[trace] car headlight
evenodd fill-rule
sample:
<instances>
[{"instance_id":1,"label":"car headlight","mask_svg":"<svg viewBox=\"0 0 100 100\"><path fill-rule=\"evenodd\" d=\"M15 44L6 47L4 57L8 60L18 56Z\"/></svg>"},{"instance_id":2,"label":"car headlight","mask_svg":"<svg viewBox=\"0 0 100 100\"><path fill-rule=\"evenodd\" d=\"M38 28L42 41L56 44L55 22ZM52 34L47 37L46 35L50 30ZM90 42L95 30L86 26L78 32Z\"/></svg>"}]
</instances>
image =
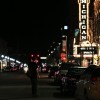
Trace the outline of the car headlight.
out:
<instances>
[{"instance_id":1,"label":"car headlight","mask_svg":"<svg viewBox=\"0 0 100 100\"><path fill-rule=\"evenodd\" d=\"M28 67L25 67L23 68L25 73L27 73L28 69Z\"/></svg>"}]
</instances>

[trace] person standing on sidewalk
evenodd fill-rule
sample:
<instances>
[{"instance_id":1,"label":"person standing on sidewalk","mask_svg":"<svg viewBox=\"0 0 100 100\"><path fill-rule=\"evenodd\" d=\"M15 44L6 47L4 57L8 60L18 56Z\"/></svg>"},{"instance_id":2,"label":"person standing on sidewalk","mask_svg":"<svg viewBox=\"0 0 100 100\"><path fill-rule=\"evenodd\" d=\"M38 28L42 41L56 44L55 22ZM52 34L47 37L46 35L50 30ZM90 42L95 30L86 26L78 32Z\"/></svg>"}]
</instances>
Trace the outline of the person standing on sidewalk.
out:
<instances>
[{"instance_id":1,"label":"person standing on sidewalk","mask_svg":"<svg viewBox=\"0 0 100 100\"><path fill-rule=\"evenodd\" d=\"M33 97L37 97L37 83L38 85L37 79L39 76L38 77L39 73L38 75L38 69L37 71L38 67L37 64L34 62L29 62L28 64L28 68L29 68L27 72L27 76L30 78L32 89L32 95Z\"/></svg>"}]
</instances>

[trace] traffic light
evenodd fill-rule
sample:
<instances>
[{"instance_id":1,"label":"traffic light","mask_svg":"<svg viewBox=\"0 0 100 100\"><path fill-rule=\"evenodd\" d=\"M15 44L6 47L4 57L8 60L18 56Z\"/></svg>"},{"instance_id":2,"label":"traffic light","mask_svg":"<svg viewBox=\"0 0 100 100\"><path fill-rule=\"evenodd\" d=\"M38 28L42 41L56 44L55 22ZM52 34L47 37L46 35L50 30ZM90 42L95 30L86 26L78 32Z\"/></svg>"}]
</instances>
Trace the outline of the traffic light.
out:
<instances>
[{"instance_id":1,"label":"traffic light","mask_svg":"<svg viewBox=\"0 0 100 100\"><path fill-rule=\"evenodd\" d=\"M30 61L33 62L37 62L37 64L40 60L40 54L36 53L31 53L30 56Z\"/></svg>"},{"instance_id":2,"label":"traffic light","mask_svg":"<svg viewBox=\"0 0 100 100\"><path fill-rule=\"evenodd\" d=\"M34 57L33 53L32 55L31 53L31 57Z\"/></svg>"},{"instance_id":3,"label":"traffic light","mask_svg":"<svg viewBox=\"0 0 100 100\"><path fill-rule=\"evenodd\" d=\"M35 59L33 54L31 54L30 57L31 62L34 62Z\"/></svg>"},{"instance_id":4,"label":"traffic light","mask_svg":"<svg viewBox=\"0 0 100 100\"><path fill-rule=\"evenodd\" d=\"M38 55L37 53L37 57L40 57L39 53Z\"/></svg>"}]
</instances>

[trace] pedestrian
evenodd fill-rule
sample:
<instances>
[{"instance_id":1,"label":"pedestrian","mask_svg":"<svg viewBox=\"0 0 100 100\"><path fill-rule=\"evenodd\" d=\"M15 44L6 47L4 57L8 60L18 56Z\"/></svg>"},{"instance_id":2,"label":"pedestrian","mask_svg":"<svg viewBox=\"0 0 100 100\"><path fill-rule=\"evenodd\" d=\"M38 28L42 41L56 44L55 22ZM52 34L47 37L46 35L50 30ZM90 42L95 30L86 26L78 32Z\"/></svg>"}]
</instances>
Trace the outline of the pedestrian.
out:
<instances>
[{"instance_id":1,"label":"pedestrian","mask_svg":"<svg viewBox=\"0 0 100 100\"><path fill-rule=\"evenodd\" d=\"M37 96L37 86L38 82L37 81L38 75L39 75L37 70L38 68L37 64L34 62L29 62L28 64L28 68L27 75L30 79L32 88L32 96L35 97Z\"/></svg>"}]
</instances>

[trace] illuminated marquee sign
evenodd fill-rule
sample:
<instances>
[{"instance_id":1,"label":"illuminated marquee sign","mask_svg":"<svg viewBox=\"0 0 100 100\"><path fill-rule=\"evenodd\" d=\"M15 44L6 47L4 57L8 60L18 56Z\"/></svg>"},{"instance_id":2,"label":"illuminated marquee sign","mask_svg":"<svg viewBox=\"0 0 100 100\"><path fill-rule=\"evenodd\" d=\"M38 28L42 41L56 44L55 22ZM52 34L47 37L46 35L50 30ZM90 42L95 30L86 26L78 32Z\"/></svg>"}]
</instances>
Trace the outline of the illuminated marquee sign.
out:
<instances>
[{"instance_id":1,"label":"illuminated marquee sign","mask_svg":"<svg viewBox=\"0 0 100 100\"><path fill-rule=\"evenodd\" d=\"M86 1L88 0L81 0L81 41L86 41L87 39L87 2Z\"/></svg>"},{"instance_id":2,"label":"illuminated marquee sign","mask_svg":"<svg viewBox=\"0 0 100 100\"><path fill-rule=\"evenodd\" d=\"M82 52L85 54L91 54L92 53L97 54L97 47L78 47L77 50L77 54L81 54L79 53Z\"/></svg>"}]
</instances>

